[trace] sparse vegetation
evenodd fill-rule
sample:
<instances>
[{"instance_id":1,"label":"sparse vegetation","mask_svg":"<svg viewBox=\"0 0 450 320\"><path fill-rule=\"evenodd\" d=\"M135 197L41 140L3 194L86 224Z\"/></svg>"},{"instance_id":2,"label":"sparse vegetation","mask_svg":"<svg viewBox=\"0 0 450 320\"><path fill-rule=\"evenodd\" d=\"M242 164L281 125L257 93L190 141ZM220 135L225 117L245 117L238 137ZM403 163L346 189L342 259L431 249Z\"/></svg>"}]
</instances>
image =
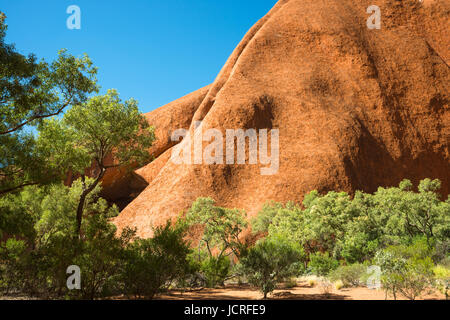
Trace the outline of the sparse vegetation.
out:
<instances>
[{"instance_id":1,"label":"sparse vegetation","mask_svg":"<svg viewBox=\"0 0 450 320\"><path fill-rule=\"evenodd\" d=\"M342 280L338 280L334 282L334 286L336 290L340 290L345 287L345 286Z\"/></svg>"},{"instance_id":2,"label":"sparse vegetation","mask_svg":"<svg viewBox=\"0 0 450 320\"><path fill-rule=\"evenodd\" d=\"M361 264L355 264L347 266L341 266L334 270L329 274L329 278L333 281L341 281L344 287L358 287L361 283L361 278L366 271L367 267Z\"/></svg>"}]
</instances>

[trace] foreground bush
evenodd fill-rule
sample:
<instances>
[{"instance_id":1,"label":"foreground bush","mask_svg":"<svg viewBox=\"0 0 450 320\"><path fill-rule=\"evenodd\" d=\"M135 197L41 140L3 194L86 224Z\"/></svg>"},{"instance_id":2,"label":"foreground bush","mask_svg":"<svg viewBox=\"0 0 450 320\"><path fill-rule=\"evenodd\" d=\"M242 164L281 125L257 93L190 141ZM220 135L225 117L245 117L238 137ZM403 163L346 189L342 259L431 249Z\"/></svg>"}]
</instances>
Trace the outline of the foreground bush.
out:
<instances>
[{"instance_id":1,"label":"foreground bush","mask_svg":"<svg viewBox=\"0 0 450 320\"><path fill-rule=\"evenodd\" d=\"M155 229L154 237L150 239L139 239L128 245L124 252L123 261L123 265L120 276L116 280L121 283L121 291L130 297L143 298L151 299L157 294L165 290L177 280L182 281L189 271L189 263L187 258L190 251L188 243L183 239L184 235L183 230L175 228L168 222L164 227L160 227Z\"/></svg>"},{"instance_id":2,"label":"foreground bush","mask_svg":"<svg viewBox=\"0 0 450 320\"><path fill-rule=\"evenodd\" d=\"M207 287L213 288L219 285L223 285L230 272L231 264L230 260L227 256L213 257L209 257L202 261L200 268L200 272L204 275Z\"/></svg>"},{"instance_id":3,"label":"foreground bush","mask_svg":"<svg viewBox=\"0 0 450 320\"><path fill-rule=\"evenodd\" d=\"M433 270L435 281L435 287L441 292L445 295L447 301L449 297L450 283L450 268L444 266L438 265Z\"/></svg>"},{"instance_id":4,"label":"foreground bush","mask_svg":"<svg viewBox=\"0 0 450 320\"><path fill-rule=\"evenodd\" d=\"M117 229L108 219L119 212L115 206L109 206L105 200L98 197L101 188L97 186L87 198L80 235L77 236L76 214L79 197L82 191L80 181L76 181L71 188L61 185L54 185L47 189L48 196L33 198L33 194L42 194L40 188L30 187L16 197L20 199L34 199L26 202L29 216L28 221L33 221L32 230L17 235L22 239L11 238L0 244L0 290L6 294L17 293L46 298L94 299L121 294L150 298L165 289L176 278L183 277L187 271L187 256L190 251L189 246L184 240L185 230L169 224L155 230L155 237L147 240L136 239L134 230L125 229L120 236L116 235ZM71 265L78 265L81 271L81 289L69 291L66 284L67 278L66 269ZM16 206L21 202L11 202Z\"/></svg>"},{"instance_id":5,"label":"foreground bush","mask_svg":"<svg viewBox=\"0 0 450 320\"><path fill-rule=\"evenodd\" d=\"M277 283L281 282L286 278L296 274L298 268L295 264L300 262L302 258L302 252L300 248L284 240L276 239L265 239L258 242L254 247L250 248L246 255L241 260L241 271L252 285L259 288L264 295L264 299L267 299L267 294L273 291L276 287Z\"/></svg>"},{"instance_id":6,"label":"foreground bush","mask_svg":"<svg viewBox=\"0 0 450 320\"><path fill-rule=\"evenodd\" d=\"M367 268L361 264L355 264L347 266L339 266L336 270L332 271L329 275L330 280L334 281L342 281L342 285L346 287L358 287L361 283L361 278L364 274Z\"/></svg>"},{"instance_id":7,"label":"foreground bush","mask_svg":"<svg viewBox=\"0 0 450 320\"><path fill-rule=\"evenodd\" d=\"M223 285L225 280L230 272L231 265L229 256L233 255L238 258L246 249L246 244L241 241L240 236L243 230L248 226L245 217L245 213L237 209L229 209L215 206L215 201L210 198L198 198L192 205L188 211L185 218L181 220L180 224L184 224L189 231L194 230L202 229L202 236L199 242L198 249L199 254L191 259L196 263L208 287L214 287L218 285ZM192 234L195 238L196 231Z\"/></svg>"},{"instance_id":8,"label":"foreground bush","mask_svg":"<svg viewBox=\"0 0 450 320\"><path fill-rule=\"evenodd\" d=\"M432 259L430 258L431 250L424 245L422 239L420 239L410 246L405 245L393 246L378 252L375 257L375 263L381 267L381 281L386 294L391 293L395 300L397 297L397 293L399 293L408 299L414 300L422 295L425 291L429 290L433 282L433 271L434 265Z\"/></svg>"}]
</instances>

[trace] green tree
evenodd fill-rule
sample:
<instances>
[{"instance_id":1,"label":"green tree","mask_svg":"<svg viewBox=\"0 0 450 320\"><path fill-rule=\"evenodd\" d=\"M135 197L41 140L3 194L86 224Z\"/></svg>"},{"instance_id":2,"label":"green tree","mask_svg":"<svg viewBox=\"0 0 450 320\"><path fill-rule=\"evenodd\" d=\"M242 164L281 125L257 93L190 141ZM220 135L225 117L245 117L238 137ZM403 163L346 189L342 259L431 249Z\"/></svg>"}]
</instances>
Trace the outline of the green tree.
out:
<instances>
[{"instance_id":1,"label":"green tree","mask_svg":"<svg viewBox=\"0 0 450 320\"><path fill-rule=\"evenodd\" d=\"M61 183L42 187L32 186L24 188L21 193L8 195L1 200L16 197L10 205L18 210L24 210L23 215L29 216L25 220L32 224L33 232L28 232L24 238L20 233L11 235L20 236L21 240L11 238L5 243L0 243L0 282L8 284L7 289L32 294L59 297L67 292L66 283L66 270L69 265L76 264L81 267L83 275L83 288L82 295L73 297L91 298L98 295L106 288L109 281L116 273L121 248L128 240L128 230L120 237L116 238L116 227L108 222L109 218L118 214L117 206L110 206L104 199L99 198L100 186L97 186L87 198L83 214L84 218L80 238L74 238L73 234L76 229L76 211L82 188L81 180L76 180L70 188ZM87 179L90 184L93 179Z\"/></svg>"},{"instance_id":2,"label":"green tree","mask_svg":"<svg viewBox=\"0 0 450 320\"><path fill-rule=\"evenodd\" d=\"M193 204L186 214L185 223L191 230L202 229L203 233L198 246L198 252L197 256L199 260L201 270L205 276L207 284L212 287L223 283L228 275L231 264L229 257L233 252L236 257L241 256L246 249L246 245L240 238L241 233L247 226L247 224L244 213L237 209L231 209L215 206L214 200L210 198L199 198Z\"/></svg>"},{"instance_id":3,"label":"green tree","mask_svg":"<svg viewBox=\"0 0 450 320\"><path fill-rule=\"evenodd\" d=\"M207 252L210 257L214 256L214 250L217 250L217 257L234 253L239 256L241 250L245 247L239 237L242 231L248 226L243 212L237 209L231 209L215 206L214 200L210 198L198 198L193 204L186 214L186 221L189 226L199 226L203 228L203 235L200 242L200 246L204 246Z\"/></svg>"},{"instance_id":4,"label":"green tree","mask_svg":"<svg viewBox=\"0 0 450 320\"><path fill-rule=\"evenodd\" d=\"M13 45L5 43L6 30L5 15L0 12L0 195L19 190L25 186L56 181L67 172L57 172L48 168L46 158L40 156L32 130L44 119L60 115L67 107L86 102L89 94L97 91L96 76L97 68L93 67L92 62L87 55L77 58L69 54L64 50L60 51L56 60L50 64L44 61L38 62L34 54L26 57L17 52Z\"/></svg>"},{"instance_id":5,"label":"green tree","mask_svg":"<svg viewBox=\"0 0 450 320\"><path fill-rule=\"evenodd\" d=\"M148 162L151 158L148 150L154 140L154 130L149 125L145 118L138 110L137 102L131 99L122 103L116 90L108 90L106 95L90 98L86 103L77 105L68 110L62 119L50 119L43 122L39 129L38 145L41 152L48 161L50 167L56 170L63 168L68 168L75 174L81 177L82 189L76 213L77 229L78 234L82 223L83 211L87 197L99 183L108 169L121 166L130 169ZM93 179L90 183L87 179L87 172ZM113 161L108 160L112 155Z\"/></svg>"},{"instance_id":6,"label":"green tree","mask_svg":"<svg viewBox=\"0 0 450 320\"><path fill-rule=\"evenodd\" d=\"M269 231L269 227L272 223L274 218L278 215L280 210L284 208L283 204L272 201L268 203L264 204L263 208L259 211L256 217L252 219L252 233L266 233Z\"/></svg>"},{"instance_id":7,"label":"green tree","mask_svg":"<svg viewBox=\"0 0 450 320\"><path fill-rule=\"evenodd\" d=\"M374 195L375 206L372 213L372 217L379 229L382 242L386 244L397 244L402 243L404 239L410 240L417 236L425 236L430 247L433 237L443 241L450 238L450 205L448 199L446 202L440 201L440 197L437 192L441 184L439 180L435 180L425 179L420 182L418 189L418 193L413 191L411 182L408 180L403 180L398 188L379 188Z\"/></svg>"}]
</instances>

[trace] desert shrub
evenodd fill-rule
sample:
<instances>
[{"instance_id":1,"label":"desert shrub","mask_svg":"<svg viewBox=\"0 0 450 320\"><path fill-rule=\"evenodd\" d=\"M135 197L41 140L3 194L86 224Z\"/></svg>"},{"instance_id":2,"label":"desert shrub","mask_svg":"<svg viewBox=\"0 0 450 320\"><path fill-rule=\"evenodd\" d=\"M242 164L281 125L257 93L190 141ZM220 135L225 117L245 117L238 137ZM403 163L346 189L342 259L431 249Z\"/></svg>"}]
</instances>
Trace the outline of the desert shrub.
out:
<instances>
[{"instance_id":1,"label":"desert shrub","mask_svg":"<svg viewBox=\"0 0 450 320\"><path fill-rule=\"evenodd\" d=\"M446 266L444 267L450 268L450 256L446 257L439 261L439 265Z\"/></svg>"},{"instance_id":2,"label":"desert shrub","mask_svg":"<svg viewBox=\"0 0 450 320\"><path fill-rule=\"evenodd\" d=\"M26 187L21 193L10 194L0 197L0 239L2 239L5 233L10 236L19 237L26 240L28 242L33 242L36 234L34 226L38 218L39 220L40 207L42 200L45 196L45 192L44 188L39 188L35 186Z\"/></svg>"},{"instance_id":3,"label":"desert shrub","mask_svg":"<svg viewBox=\"0 0 450 320\"><path fill-rule=\"evenodd\" d=\"M405 245L391 246L377 253L375 257L375 262L381 267L381 282L387 294L391 293L396 300L398 292L410 300L414 300L426 291L432 283L433 275L433 270L434 264L429 254L431 254L431 249L424 245L424 238L419 238L410 246ZM429 239L425 238L425 242Z\"/></svg>"},{"instance_id":4,"label":"desert shrub","mask_svg":"<svg viewBox=\"0 0 450 320\"><path fill-rule=\"evenodd\" d=\"M120 274L121 258L125 246L133 237L134 233L126 229L120 237L116 237L116 227L108 222L106 217L102 215L93 215L85 219L85 227L83 231L83 239L80 240L78 251L73 259L73 264L79 266L81 271L81 290L69 292L72 297L84 299L92 299L109 296L116 292L118 279Z\"/></svg>"},{"instance_id":5,"label":"desert shrub","mask_svg":"<svg viewBox=\"0 0 450 320\"><path fill-rule=\"evenodd\" d=\"M25 285L24 281L30 276L26 275L25 255L27 255L25 242L22 240L18 240L11 238L0 246L0 290L7 294L12 291L20 291L24 289Z\"/></svg>"},{"instance_id":6,"label":"desert shrub","mask_svg":"<svg viewBox=\"0 0 450 320\"><path fill-rule=\"evenodd\" d=\"M391 245L410 244L415 237L422 236L429 247L436 246L436 252L433 258L435 262L444 259L448 251L448 242L450 238L450 200L442 201L439 196L440 180L423 179L420 183L416 193L410 180L403 180L398 187L380 188L373 194L368 194L361 192L356 192L353 199L346 193L330 192L322 196L318 191L313 191L306 195L303 202L303 207L290 203L285 205L278 203L266 204L253 222L253 230L267 232L269 236L282 236L301 244L306 252L310 253L321 252L328 252L336 259L345 259L348 264L362 263L373 258L376 252Z\"/></svg>"},{"instance_id":7,"label":"desert shrub","mask_svg":"<svg viewBox=\"0 0 450 320\"><path fill-rule=\"evenodd\" d=\"M345 236L343 240L339 242L338 247L339 253L338 255L345 259L347 263L353 264L356 263L360 263L373 257L379 247L379 243L377 239L371 240L369 234L362 232L349 232Z\"/></svg>"},{"instance_id":8,"label":"desert shrub","mask_svg":"<svg viewBox=\"0 0 450 320\"><path fill-rule=\"evenodd\" d=\"M329 278L333 281L341 281L345 287L356 287L360 285L360 280L366 269L365 265L359 264L355 264L347 266L339 266L336 270L330 271Z\"/></svg>"},{"instance_id":9,"label":"desert shrub","mask_svg":"<svg viewBox=\"0 0 450 320\"><path fill-rule=\"evenodd\" d=\"M297 286L297 282L296 279L291 277L292 278L287 279L284 284L284 287L289 289L293 288Z\"/></svg>"},{"instance_id":10,"label":"desert shrub","mask_svg":"<svg viewBox=\"0 0 450 320\"><path fill-rule=\"evenodd\" d=\"M432 257L434 262L440 265L444 265L445 266L450 267L450 238L440 241L439 240L435 242L433 255Z\"/></svg>"},{"instance_id":11,"label":"desert shrub","mask_svg":"<svg viewBox=\"0 0 450 320\"><path fill-rule=\"evenodd\" d=\"M205 280L207 286L212 287L223 284L230 272L231 264L229 256L233 255L238 257L245 253L248 245L242 241L239 234L248 226L245 217L245 212L237 209L231 209L215 206L214 200L210 198L198 198L192 205L188 211L185 218L179 223L186 227L188 231L202 229L203 232L197 250L197 261L200 272Z\"/></svg>"},{"instance_id":12,"label":"desert shrub","mask_svg":"<svg viewBox=\"0 0 450 320\"><path fill-rule=\"evenodd\" d=\"M313 274L317 275L318 276L326 276L332 271L339 267L339 262L335 259L334 258L329 256L328 252L324 253L318 252L310 255L310 260L308 266Z\"/></svg>"},{"instance_id":13,"label":"desert shrub","mask_svg":"<svg viewBox=\"0 0 450 320\"><path fill-rule=\"evenodd\" d=\"M205 276L206 283L208 288L213 288L219 285L224 285L224 282L228 276L230 272L231 263L228 256L223 256L217 257L211 256L213 257L209 257L202 261L200 268L201 273Z\"/></svg>"},{"instance_id":14,"label":"desert shrub","mask_svg":"<svg viewBox=\"0 0 450 320\"><path fill-rule=\"evenodd\" d=\"M24 240L17 241L12 238L0 245L0 270L6 270L0 275L2 284L8 291L15 291L47 298L56 298L66 296L70 298L82 298L87 299L101 296L109 281L117 272L117 262L122 244L121 239L115 236L116 228L107 221L109 217L118 213L117 208L109 206L105 200L98 197L100 187L95 188L90 196L86 200L83 223L80 236L76 236L76 209L81 190L81 182L76 180L70 188L59 183L45 188L46 195L40 196L44 192L40 188L34 187L27 188L16 196L27 201L27 213L34 224L33 229ZM82 284L82 289L69 292L66 285L67 276L66 271L69 265L77 265L81 268ZM35 201L28 200L36 194Z\"/></svg>"},{"instance_id":15,"label":"desert shrub","mask_svg":"<svg viewBox=\"0 0 450 320\"><path fill-rule=\"evenodd\" d=\"M400 283L399 292L405 297L411 300L415 300L415 299L423 294L430 286L433 276L432 270L434 266L432 261L430 257L423 259L408 259L406 270L400 274Z\"/></svg>"},{"instance_id":16,"label":"desert shrub","mask_svg":"<svg viewBox=\"0 0 450 320\"><path fill-rule=\"evenodd\" d=\"M406 263L405 259L401 257L396 256L391 252L383 250L376 253L374 260L377 265L381 268L381 278L380 280L386 294L386 300L388 294L392 294L395 300L397 299L397 295L398 289L401 285L400 279L398 275L404 270Z\"/></svg>"},{"instance_id":17,"label":"desert shrub","mask_svg":"<svg viewBox=\"0 0 450 320\"><path fill-rule=\"evenodd\" d=\"M322 196L315 190L304 196L303 204L305 208L300 214L302 220L298 220L300 224L300 228L292 232L298 233L297 237L308 252L327 251L331 253L335 251L335 246L338 240L343 238L345 234L346 226L353 217L358 214L358 209L352 206L350 196L344 192L331 192Z\"/></svg>"},{"instance_id":18,"label":"desert shrub","mask_svg":"<svg viewBox=\"0 0 450 320\"><path fill-rule=\"evenodd\" d=\"M437 180L424 179L419 183L418 192L414 192L412 183L408 180L402 181L398 188L379 188L372 198L370 218L376 230L377 236L381 244L390 245L406 244L414 238L418 236L424 237L430 247L434 239L442 241L449 238L450 234L450 201L441 201L438 191L440 189L441 181Z\"/></svg>"},{"instance_id":19,"label":"desert shrub","mask_svg":"<svg viewBox=\"0 0 450 320\"><path fill-rule=\"evenodd\" d=\"M288 277L293 276L296 272L295 263L299 262L302 258L302 252L299 246L285 240L278 238L267 238L257 242L255 246L249 249L247 253L240 261L243 273L252 285L259 288L264 295L264 299L267 299L267 294L273 291L276 287L277 283Z\"/></svg>"},{"instance_id":20,"label":"desert shrub","mask_svg":"<svg viewBox=\"0 0 450 320\"><path fill-rule=\"evenodd\" d=\"M315 287L317 285L317 281L314 279L308 279L308 280L307 282L310 287Z\"/></svg>"},{"instance_id":21,"label":"desert shrub","mask_svg":"<svg viewBox=\"0 0 450 320\"><path fill-rule=\"evenodd\" d=\"M344 282L340 280L338 280L334 282L334 286L336 290L339 290L345 287Z\"/></svg>"},{"instance_id":22,"label":"desert shrub","mask_svg":"<svg viewBox=\"0 0 450 320\"><path fill-rule=\"evenodd\" d=\"M322 281L320 281L319 286L320 291L323 295L328 296L331 294L333 288L333 284L328 280L326 279L322 279Z\"/></svg>"},{"instance_id":23,"label":"desert shrub","mask_svg":"<svg viewBox=\"0 0 450 320\"><path fill-rule=\"evenodd\" d=\"M200 248L208 253L209 257L215 256L218 257L229 254L232 251L235 255L239 256L241 250L246 248L239 237L241 233L247 226L245 212L237 209L231 209L215 206L215 201L210 198L200 198L195 201L187 212L184 225L188 228L197 227L203 227L203 234L199 244Z\"/></svg>"},{"instance_id":24,"label":"desert shrub","mask_svg":"<svg viewBox=\"0 0 450 320\"><path fill-rule=\"evenodd\" d=\"M446 299L447 300L448 300L450 287L450 268L441 265L437 265L433 270L434 276L434 286L441 292L445 295Z\"/></svg>"},{"instance_id":25,"label":"desert shrub","mask_svg":"<svg viewBox=\"0 0 450 320\"><path fill-rule=\"evenodd\" d=\"M138 239L126 247L123 258L123 264L119 280L121 284L121 292L133 297L152 299L157 294L163 291L176 281L182 282L187 275L189 268L188 254L190 253L189 245L184 239L184 230L174 227L168 222L165 226L156 228L154 232L154 237L149 239Z\"/></svg>"}]
</instances>

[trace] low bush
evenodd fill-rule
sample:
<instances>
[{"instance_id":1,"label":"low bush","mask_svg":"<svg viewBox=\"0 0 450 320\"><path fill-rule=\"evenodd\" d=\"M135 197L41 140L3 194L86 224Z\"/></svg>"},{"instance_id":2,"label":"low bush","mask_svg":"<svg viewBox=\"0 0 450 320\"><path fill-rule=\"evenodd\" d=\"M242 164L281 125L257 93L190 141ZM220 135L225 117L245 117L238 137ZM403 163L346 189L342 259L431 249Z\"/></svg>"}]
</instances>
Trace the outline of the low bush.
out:
<instances>
[{"instance_id":1,"label":"low bush","mask_svg":"<svg viewBox=\"0 0 450 320\"><path fill-rule=\"evenodd\" d=\"M345 287L345 286L343 282L344 281L338 280L334 282L334 286L336 290L339 290Z\"/></svg>"},{"instance_id":2,"label":"low bush","mask_svg":"<svg viewBox=\"0 0 450 320\"><path fill-rule=\"evenodd\" d=\"M240 263L242 267L241 270L251 284L259 288L264 295L264 299L267 299L267 294L271 292L275 289L277 284L286 278L295 275L296 271L295 263L302 259L302 252L299 247L282 239L273 239L268 238L259 241L254 247L249 249L246 255L241 259Z\"/></svg>"},{"instance_id":3,"label":"low bush","mask_svg":"<svg viewBox=\"0 0 450 320\"><path fill-rule=\"evenodd\" d=\"M434 283L435 287L441 292L445 295L447 301L449 297L450 283L450 268L446 267L447 266L438 265L433 269L434 277L435 282Z\"/></svg>"},{"instance_id":4,"label":"low bush","mask_svg":"<svg viewBox=\"0 0 450 320\"><path fill-rule=\"evenodd\" d=\"M286 280L284 284L284 287L288 289L291 289L297 286L297 282L295 278L290 278Z\"/></svg>"},{"instance_id":5,"label":"low bush","mask_svg":"<svg viewBox=\"0 0 450 320\"><path fill-rule=\"evenodd\" d=\"M317 285L317 281L314 279L309 279L307 282L310 287L315 287Z\"/></svg>"},{"instance_id":6,"label":"low bush","mask_svg":"<svg viewBox=\"0 0 450 320\"><path fill-rule=\"evenodd\" d=\"M375 262L381 267L381 282L387 294L391 293L396 300L398 292L409 300L414 300L425 292L433 284L433 271L434 265L430 256L425 256L431 251L423 245L422 240L418 240L409 246L404 245L392 246L378 252L375 257Z\"/></svg>"},{"instance_id":7,"label":"low bush","mask_svg":"<svg viewBox=\"0 0 450 320\"><path fill-rule=\"evenodd\" d=\"M321 293L326 296L329 296L331 293L333 289L333 284L329 281L327 279L323 279L319 284L319 288Z\"/></svg>"},{"instance_id":8,"label":"low bush","mask_svg":"<svg viewBox=\"0 0 450 320\"><path fill-rule=\"evenodd\" d=\"M365 265L359 264L354 264L347 266L341 266L334 270L330 273L329 278L333 281L341 281L345 287L356 287L360 285L361 281L360 280L366 269Z\"/></svg>"},{"instance_id":9,"label":"low bush","mask_svg":"<svg viewBox=\"0 0 450 320\"><path fill-rule=\"evenodd\" d=\"M335 259L334 258L329 256L328 252L324 253L318 252L310 255L310 260L308 266L313 274L317 275L318 276L326 276L332 271L339 267L339 262Z\"/></svg>"},{"instance_id":10,"label":"low bush","mask_svg":"<svg viewBox=\"0 0 450 320\"><path fill-rule=\"evenodd\" d=\"M213 288L219 285L223 285L230 272L231 263L229 258L226 256L215 257L209 257L202 261L200 268L200 272L205 276L206 283L208 288Z\"/></svg>"},{"instance_id":11,"label":"low bush","mask_svg":"<svg viewBox=\"0 0 450 320\"><path fill-rule=\"evenodd\" d=\"M128 245L125 250L123 258L123 265L120 275L117 280L121 283L121 291L128 296L133 296L137 298L142 298L151 299L157 294L163 291L176 281L181 282L186 278L189 273L190 269L188 258L190 251L188 243L183 238L184 234L182 230L172 227L169 221L164 227L155 228L154 237L149 239L139 239Z\"/></svg>"}]
</instances>

